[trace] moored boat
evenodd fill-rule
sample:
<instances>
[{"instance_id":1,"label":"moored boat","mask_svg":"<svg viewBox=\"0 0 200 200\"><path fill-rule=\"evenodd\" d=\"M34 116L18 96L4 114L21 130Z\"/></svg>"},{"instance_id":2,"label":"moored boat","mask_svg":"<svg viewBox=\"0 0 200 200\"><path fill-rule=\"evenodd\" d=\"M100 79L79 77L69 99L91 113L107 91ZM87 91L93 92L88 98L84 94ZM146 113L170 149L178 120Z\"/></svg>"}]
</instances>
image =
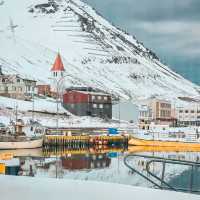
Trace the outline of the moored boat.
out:
<instances>
[{"instance_id":1,"label":"moored boat","mask_svg":"<svg viewBox=\"0 0 200 200\"><path fill-rule=\"evenodd\" d=\"M30 125L30 127L25 125L24 124L22 120L15 120L18 122L11 124L11 125L6 132L7 133L0 133L0 150L5 150L10 149L8 150L19 149L30 149L39 148L43 146L43 135L40 130L40 134L37 134L36 129L37 131L39 130Z\"/></svg>"},{"instance_id":2,"label":"moored boat","mask_svg":"<svg viewBox=\"0 0 200 200\"><path fill-rule=\"evenodd\" d=\"M43 143L43 137L32 137L16 136L18 137L12 136L1 136L0 139L0 148L1 150L12 149L31 149L38 148L42 147Z\"/></svg>"}]
</instances>

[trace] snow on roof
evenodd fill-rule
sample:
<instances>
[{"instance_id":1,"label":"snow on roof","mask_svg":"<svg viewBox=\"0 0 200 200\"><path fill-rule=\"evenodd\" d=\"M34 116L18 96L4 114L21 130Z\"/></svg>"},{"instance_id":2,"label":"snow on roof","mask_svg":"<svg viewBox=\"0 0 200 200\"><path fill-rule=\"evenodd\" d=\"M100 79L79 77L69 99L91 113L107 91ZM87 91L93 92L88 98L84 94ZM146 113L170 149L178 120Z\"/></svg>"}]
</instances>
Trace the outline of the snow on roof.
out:
<instances>
[{"instance_id":1,"label":"snow on roof","mask_svg":"<svg viewBox=\"0 0 200 200\"><path fill-rule=\"evenodd\" d=\"M87 91L82 91L72 90L78 92L85 94L97 95L101 95L104 96L102 95L106 96L110 96L110 94L101 92Z\"/></svg>"},{"instance_id":2,"label":"snow on roof","mask_svg":"<svg viewBox=\"0 0 200 200\"><path fill-rule=\"evenodd\" d=\"M33 109L33 102L31 101L26 101L9 98L0 96L0 107L4 107L4 108L8 107L14 109L15 109L17 105L19 107L17 108L21 111L25 111L25 112L29 111ZM53 113L56 113L57 111L56 100L48 98L46 99L34 98L34 110L37 111ZM61 104L59 104L59 113L64 113L71 114L61 106Z\"/></svg>"}]
</instances>

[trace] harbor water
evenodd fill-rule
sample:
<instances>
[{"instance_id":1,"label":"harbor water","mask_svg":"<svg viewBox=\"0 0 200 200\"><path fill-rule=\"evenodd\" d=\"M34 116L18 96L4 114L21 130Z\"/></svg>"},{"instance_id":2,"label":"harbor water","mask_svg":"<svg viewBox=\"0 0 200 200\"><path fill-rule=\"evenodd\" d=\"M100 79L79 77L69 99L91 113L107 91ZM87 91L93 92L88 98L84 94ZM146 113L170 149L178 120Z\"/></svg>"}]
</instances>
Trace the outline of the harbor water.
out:
<instances>
[{"instance_id":1,"label":"harbor water","mask_svg":"<svg viewBox=\"0 0 200 200\"><path fill-rule=\"evenodd\" d=\"M125 184L129 185L163 189L178 190L193 193L199 193L200 189L199 176L200 178L200 156L198 152L175 152L171 151L165 152L160 151L158 152L139 150L131 151L125 148L108 148L103 146L96 148L84 148L80 149L64 148L57 149L53 148L26 150L0 151L0 171L2 166L6 168L0 172L7 175L22 176L27 176L43 178L71 179L80 180L89 180Z\"/></svg>"}]
</instances>

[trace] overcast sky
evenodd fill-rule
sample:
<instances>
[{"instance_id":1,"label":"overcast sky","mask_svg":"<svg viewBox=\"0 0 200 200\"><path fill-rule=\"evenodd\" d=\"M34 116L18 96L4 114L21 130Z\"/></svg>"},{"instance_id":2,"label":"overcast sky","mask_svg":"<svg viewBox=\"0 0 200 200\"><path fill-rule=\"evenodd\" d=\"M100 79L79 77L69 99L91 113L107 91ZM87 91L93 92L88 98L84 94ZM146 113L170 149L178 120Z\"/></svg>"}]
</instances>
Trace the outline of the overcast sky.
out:
<instances>
[{"instance_id":1,"label":"overcast sky","mask_svg":"<svg viewBox=\"0 0 200 200\"><path fill-rule=\"evenodd\" d=\"M179 72L183 73L183 75L192 79L200 84L200 0L84 0L91 5L110 21L119 27L136 36L139 41L143 42L145 46L151 49L166 63Z\"/></svg>"}]
</instances>

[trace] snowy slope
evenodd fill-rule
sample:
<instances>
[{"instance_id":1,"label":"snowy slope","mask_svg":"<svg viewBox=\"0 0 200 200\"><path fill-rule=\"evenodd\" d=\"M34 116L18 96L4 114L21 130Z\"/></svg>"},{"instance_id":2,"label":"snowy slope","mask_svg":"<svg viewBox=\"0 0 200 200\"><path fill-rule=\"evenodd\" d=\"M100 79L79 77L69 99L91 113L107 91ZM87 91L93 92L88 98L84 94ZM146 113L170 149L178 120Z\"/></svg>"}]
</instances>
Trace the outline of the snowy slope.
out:
<instances>
[{"instance_id":1,"label":"snowy slope","mask_svg":"<svg viewBox=\"0 0 200 200\"><path fill-rule=\"evenodd\" d=\"M107 21L89 6L79 0L5 0L0 5L0 64L2 64L4 72L15 73L19 73L25 76L34 78L41 82L49 82L50 72L50 68L55 58L57 51L61 52L66 70L66 76L65 80L66 86L78 85L93 86L115 94L125 98L134 100L156 96L164 96L168 98L173 98L179 96L199 96L198 87L174 72L166 66L162 64L154 53L146 48L133 37L116 28Z\"/></svg>"}]
</instances>

